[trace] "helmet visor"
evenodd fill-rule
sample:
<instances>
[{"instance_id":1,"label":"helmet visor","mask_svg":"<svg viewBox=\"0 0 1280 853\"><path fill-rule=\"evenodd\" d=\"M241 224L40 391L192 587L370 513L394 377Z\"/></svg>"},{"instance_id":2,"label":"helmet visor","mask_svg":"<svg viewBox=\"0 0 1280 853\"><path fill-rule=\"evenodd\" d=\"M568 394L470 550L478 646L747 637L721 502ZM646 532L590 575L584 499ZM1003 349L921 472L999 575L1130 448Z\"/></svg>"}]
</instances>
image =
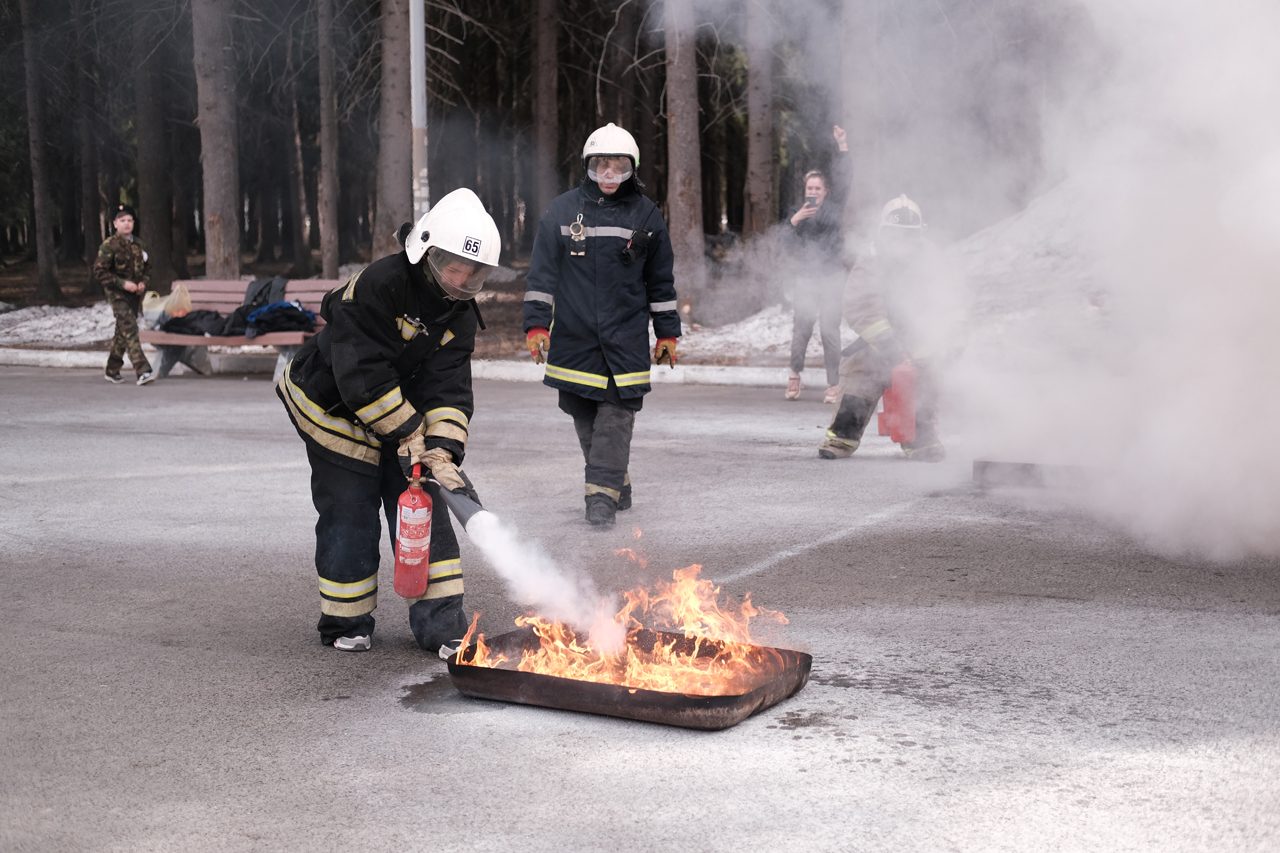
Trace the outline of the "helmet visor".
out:
<instances>
[{"instance_id":1,"label":"helmet visor","mask_svg":"<svg viewBox=\"0 0 1280 853\"><path fill-rule=\"evenodd\" d=\"M621 183L631 177L633 169L630 158L626 156L616 155L600 155L589 157L587 164L587 174L590 179L598 183Z\"/></svg>"},{"instance_id":2,"label":"helmet visor","mask_svg":"<svg viewBox=\"0 0 1280 853\"><path fill-rule=\"evenodd\" d=\"M427 259L432 275L449 297L458 300L469 300L474 298L482 289L487 278L494 267L478 263L473 259L461 257L438 247L433 246L427 250Z\"/></svg>"}]
</instances>

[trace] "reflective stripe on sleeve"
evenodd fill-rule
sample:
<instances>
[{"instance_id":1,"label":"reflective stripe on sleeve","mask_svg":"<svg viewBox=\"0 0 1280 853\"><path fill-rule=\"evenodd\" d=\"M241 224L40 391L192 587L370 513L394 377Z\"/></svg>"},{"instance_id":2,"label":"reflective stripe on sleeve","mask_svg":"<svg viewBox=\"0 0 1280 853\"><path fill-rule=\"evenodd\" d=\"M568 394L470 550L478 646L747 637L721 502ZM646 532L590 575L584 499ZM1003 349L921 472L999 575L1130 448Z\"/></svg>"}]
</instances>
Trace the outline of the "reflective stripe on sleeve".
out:
<instances>
[{"instance_id":1,"label":"reflective stripe on sleeve","mask_svg":"<svg viewBox=\"0 0 1280 853\"><path fill-rule=\"evenodd\" d=\"M669 300L671 301L658 302L649 304L649 310L654 313L664 311L676 310L678 305L676 300Z\"/></svg>"},{"instance_id":2,"label":"reflective stripe on sleeve","mask_svg":"<svg viewBox=\"0 0 1280 853\"><path fill-rule=\"evenodd\" d=\"M358 419L367 424L372 424L403 404L404 400L400 387L396 386L376 400L357 410L354 413Z\"/></svg>"},{"instance_id":3,"label":"reflective stripe on sleeve","mask_svg":"<svg viewBox=\"0 0 1280 853\"><path fill-rule=\"evenodd\" d=\"M524 301L540 301L554 306L554 297L550 294L539 291L527 291L524 297Z\"/></svg>"}]
</instances>

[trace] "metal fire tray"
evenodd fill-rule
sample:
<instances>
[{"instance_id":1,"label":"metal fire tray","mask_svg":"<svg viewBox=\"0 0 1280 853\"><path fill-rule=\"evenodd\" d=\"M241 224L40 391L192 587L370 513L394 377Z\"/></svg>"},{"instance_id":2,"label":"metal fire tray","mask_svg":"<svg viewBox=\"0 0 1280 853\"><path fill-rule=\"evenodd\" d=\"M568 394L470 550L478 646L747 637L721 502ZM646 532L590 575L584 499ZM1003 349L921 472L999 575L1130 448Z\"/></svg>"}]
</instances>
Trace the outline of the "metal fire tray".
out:
<instances>
[{"instance_id":1,"label":"metal fire tray","mask_svg":"<svg viewBox=\"0 0 1280 853\"><path fill-rule=\"evenodd\" d=\"M449 657L448 667L454 686L465 696L582 712L703 730L725 729L798 693L808 680L813 658L808 654L785 649L759 648L777 664L760 673L744 692L731 695L697 695L656 691L497 668L479 667L457 662L475 651L472 645ZM494 655L500 653L517 662L524 650L536 650L539 641L531 629L524 628L484 640ZM642 630L639 641L646 646L659 637L666 642L677 641L676 650L691 653L694 643L680 635ZM704 647L699 654L711 655L715 652Z\"/></svg>"}]
</instances>

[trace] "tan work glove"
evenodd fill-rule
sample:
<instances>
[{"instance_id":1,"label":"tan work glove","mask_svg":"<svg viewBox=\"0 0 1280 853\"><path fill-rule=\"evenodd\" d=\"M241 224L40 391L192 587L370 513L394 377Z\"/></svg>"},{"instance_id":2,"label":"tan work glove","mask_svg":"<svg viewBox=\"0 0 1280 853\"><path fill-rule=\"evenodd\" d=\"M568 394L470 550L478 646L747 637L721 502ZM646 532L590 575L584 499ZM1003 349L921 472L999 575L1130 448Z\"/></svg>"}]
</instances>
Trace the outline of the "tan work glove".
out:
<instances>
[{"instance_id":1,"label":"tan work glove","mask_svg":"<svg viewBox=\"0 0 1280 853\"><path fill-rule=\"evenodd\" d=\"M426 451L422 461L429 469L432 477L445 489L452 492L459 492L479 503L478 497L470 481L457 465L452 460L452 456L446 449L436 447Z\"/></svg>"},{"instance_id":2,"label":"tan work glove","mask_svg":"<svg viewBox=\"0 0 1280 853\"><path fill-rule=\"evenodd\" d=\"M425 464L425 456L427 452L425 446L424 435L421 428L402 439L397 450L398 461L403 474L408 480L412 475L413 464Z\"/></svg>"},{"instance_id":3,"label":"tan work glove","mask_svg":"<svg viewBox=\"0 0 1280 853\"><path fill-rule=\"evenodd\" d=\"M655 364L668 363L671 368L674 368L677 360L677 338L661 338L656 341L654 353L654 358Z\"/></svg>"}]
</instances>

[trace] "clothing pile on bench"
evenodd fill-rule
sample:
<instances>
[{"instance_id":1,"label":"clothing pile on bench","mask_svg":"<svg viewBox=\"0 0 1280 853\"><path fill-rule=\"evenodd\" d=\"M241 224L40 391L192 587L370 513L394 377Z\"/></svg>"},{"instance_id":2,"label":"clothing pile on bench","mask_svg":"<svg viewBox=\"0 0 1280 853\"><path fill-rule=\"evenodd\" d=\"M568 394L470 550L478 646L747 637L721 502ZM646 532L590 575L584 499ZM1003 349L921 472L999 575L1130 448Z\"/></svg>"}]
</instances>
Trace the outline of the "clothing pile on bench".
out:
<instances>
[{"instance_id":1,"label":"clothing pile on bench","mask_svg":"<svg viewBox=\"0 0 1280 853\"><path fill-rule=\"evenodd\" d=\"M262 334L272 332L299 331L310 332L315 330L315 314L295 300L291 301L283 299L287 280L279 276L268 279L256 279L247 286L244 303L228 317L214 310L193 310L181 317L169 317L161 323L158 330L176 334L225 337L242 336L250 339Z\"/></svg>"}]
</instances>

